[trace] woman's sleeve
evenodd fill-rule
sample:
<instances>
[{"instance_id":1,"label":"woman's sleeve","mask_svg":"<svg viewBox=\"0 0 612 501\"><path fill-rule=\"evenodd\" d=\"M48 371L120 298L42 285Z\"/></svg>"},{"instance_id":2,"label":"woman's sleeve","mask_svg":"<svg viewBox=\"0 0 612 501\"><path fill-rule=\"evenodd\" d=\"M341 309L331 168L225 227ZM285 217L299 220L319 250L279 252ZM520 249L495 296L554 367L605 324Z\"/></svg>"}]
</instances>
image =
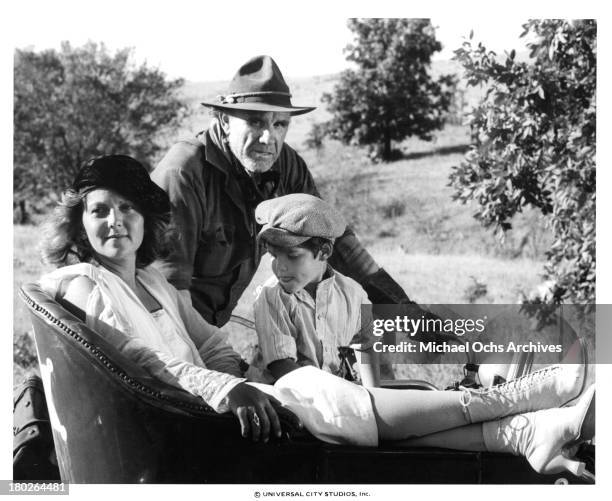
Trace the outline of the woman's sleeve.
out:
<instances>
[{"instance_id":1,"label":"woman's sleeve","mask_svg":"<svg viewBox=\"0 0 612 501\"><path fill-rule=\"evenodd\" d=\"M200 314L194 309L189 300L175 290L176 294L175 296L179 309L179 313L183 321L188 334L194 343L202 360L207 368L230 374L237 377L241 377L240 363L241 359L240 355L236 353L226 339L226 335L218 328L206 322Z\"/></svg>"},{"instance_id":2,"label":"woman's sleeve","mask_svg":"<svg viewBox=\"0 0 612 501\"><path fill-rule=\"evenodd\" d=\"M168 384L185 390L192 394L200 397L211 407L216 411L221 413L229 410L226 401L227 394L237 385L246 380L232 375L207 368L197 366L151 348L138 338L130 336L122 332L96 317L87 316L87 324L119 350L123 354L136 364L158 379Z\"/></svg>"},{"instance_id":3,"label":"woman's sleeve","mask_svg":"<svg viewBox=\"0 0 612 501\"><path fill-rule=\"evenodd\" d=\"M295 330L287 309L279 297L277 287L263 287L254 304L254 313L256 330L265 368L274 361L290 358L297 361L297 348L294 336Z\"/></svg>"}]
</instances>

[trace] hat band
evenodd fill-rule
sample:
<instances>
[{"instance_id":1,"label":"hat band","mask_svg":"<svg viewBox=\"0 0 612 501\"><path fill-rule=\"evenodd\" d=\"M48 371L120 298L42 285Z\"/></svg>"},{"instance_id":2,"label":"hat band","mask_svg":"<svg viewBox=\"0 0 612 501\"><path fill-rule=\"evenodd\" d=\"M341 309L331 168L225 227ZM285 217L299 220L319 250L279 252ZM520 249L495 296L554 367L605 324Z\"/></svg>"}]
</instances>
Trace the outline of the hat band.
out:
<instances>
[{"instance_id":1,"label":"hat band","mask_svg":"<svg viewBox=\"0 0 612 501\"><path fill-rule=\"evenodd\" d=\"M271 91L259 91L261 92L243 93L237 93L226 96L220 96L222 104L251 103L263 103L282 106L292 106L290 101L291 95L290 93Z\"/></svg>"}]
</instances>

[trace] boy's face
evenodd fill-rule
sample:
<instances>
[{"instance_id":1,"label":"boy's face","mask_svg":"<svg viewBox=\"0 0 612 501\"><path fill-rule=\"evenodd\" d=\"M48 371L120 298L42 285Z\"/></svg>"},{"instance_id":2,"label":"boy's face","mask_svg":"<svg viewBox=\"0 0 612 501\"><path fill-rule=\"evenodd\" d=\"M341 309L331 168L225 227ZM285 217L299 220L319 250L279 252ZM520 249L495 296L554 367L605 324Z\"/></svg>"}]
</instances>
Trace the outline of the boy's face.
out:
<instances>
[{"instance_id":1,"label":"boy's face","mask_svg":"<svg viewBox=\"0 0 612 501\"><path fill-rule=\"evenodd\" d=\"M273 258L272 263L272 269L282 288L288 293L294 293L310 284L317 283L321 281L327 266L327 258L319 251L316 257L311 250L300 247L279 247L268 244L267 249Z\"/></svg>"}]
</instances>

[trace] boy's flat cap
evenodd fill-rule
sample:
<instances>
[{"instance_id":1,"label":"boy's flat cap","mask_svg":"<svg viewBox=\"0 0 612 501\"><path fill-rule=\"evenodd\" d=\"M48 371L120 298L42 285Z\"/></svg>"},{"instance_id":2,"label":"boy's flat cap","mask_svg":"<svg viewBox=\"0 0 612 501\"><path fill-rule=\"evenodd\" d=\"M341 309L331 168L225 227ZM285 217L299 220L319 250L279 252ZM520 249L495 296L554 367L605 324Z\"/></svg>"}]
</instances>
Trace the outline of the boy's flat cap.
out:
<instances>
[{"instance_id":1,"label":"boy's flat cap","mask_svg":"<svg viewBox=\"0 0 612 501\"><path fill-rule=\"evenodd\" d=\"M257 238L263 238L271 244L283 247L289 247L298 245L313 237L320 237L332 240L342 235L346 228L346 223L343 217L329 204L317 197L307 194L292 194L264 201L257 206L255 214L256 221L263 226L259 233Z\"/></svg>"}]
</instances>

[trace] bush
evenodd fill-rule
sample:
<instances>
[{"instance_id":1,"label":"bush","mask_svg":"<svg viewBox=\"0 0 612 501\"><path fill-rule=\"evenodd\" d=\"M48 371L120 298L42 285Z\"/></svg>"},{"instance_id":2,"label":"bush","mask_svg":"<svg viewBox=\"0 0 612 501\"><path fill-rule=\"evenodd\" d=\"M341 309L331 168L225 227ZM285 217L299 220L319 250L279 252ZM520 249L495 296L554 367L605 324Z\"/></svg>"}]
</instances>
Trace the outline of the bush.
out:
<instances>
[{"instance_id":1,"label":"bush","mask_svg":"<svg viewBox=\"0 0 612 501\"><path fill-rule=\"evenodd\" d=\"M478 205L475 215L485 226L496 228L501 235L512 226L511 219L527 205L538 209L546 219L554 240L546 255L545 279L553 282L551 299L554 303L567 300L579 303L595 303L595 242L596 24L594 20L534 20L525 24L523 35L534 34L537 40L529 45L532 61L516 62L514 50L502 61L480 43L475 48L469 40L454 54L464 67L469 85L488 85L489 89L481 105L474 109L470 119L473 143L463 162L451 173L451 183L455 190L455 198L463 202L476 201Z\"/></svg>"},{"instance_id":2,"label":"bush","mask_svg":"<svg viewBox=\"0 0 612 501\"><path fill-rule=\"evenodd\" d=\"M346 48L347 60L357 64L358 70L347 70L340 74L340 80L331 94L327 93L322 97L333 117L326 125L327 134L345 144L367 145L373 157L389 160L393 157L392 141L400 141L413 135L425 140L431 140L431 132L442 127L446 111L449 107L455 82L455 78L447 75L434 80L428 73L432 54L441 50L442 46L436 39L433 27L428 19L351 19L348 23L356 38L355 43Z\"/></svg>"},{"instance_id":3,"label":"bush","mask_svg":"<svg viewBox=\"0 0 612 501\"><path fill-rule=\"evenodd\" d=\"M380 209L384 219L392 219L397 217L401 217L405 212L406 208L405 202L401 200L393 200L381 206Z\"/></svg>"},{"instance_id":4,"label":"bush","mask_svg":"<svg viewBox=\"0 0 612 501\"><path fill-rule=\"evenodd\" d=\"M35 345L32 336L29 332L23 332L14 336L13 345L13 363L25 369L36 367L38 364Z\"/></svg>"},{"instance_id":5,"label":"bush","mask_svg":"<svg viewBox=\"0 0 612 501\"><path fill-rule=\"evenodd\" d=\"M57 193L68 186L83 163L93 157L104 154L119 153L132 155L145 164L150 164L160 149L159 138L170 129L176 128L185 110L176 92L183 85L183 80L167 80L162 72L144 65L136 66L131 62L131 50L125 49L110 55L104 46L90 43L76 49L64 42L60 51L50 50L39 52L18 49L15 53L14 76L14 190L16 200L36 201L45 200L51 192Z\"/></svg>"},{"instance_id":6,"label":"bush","mask_svg":"<svg viewBox=\"0 0 612 501\"><path fill-rule=\"evenodd\" d=\"M321 123L314 123L311 128L303 144L308 148L313 149L318 153L323 149L324 145L324 140L326 132L325 124Z\"/></svg>"}]
</instances>

